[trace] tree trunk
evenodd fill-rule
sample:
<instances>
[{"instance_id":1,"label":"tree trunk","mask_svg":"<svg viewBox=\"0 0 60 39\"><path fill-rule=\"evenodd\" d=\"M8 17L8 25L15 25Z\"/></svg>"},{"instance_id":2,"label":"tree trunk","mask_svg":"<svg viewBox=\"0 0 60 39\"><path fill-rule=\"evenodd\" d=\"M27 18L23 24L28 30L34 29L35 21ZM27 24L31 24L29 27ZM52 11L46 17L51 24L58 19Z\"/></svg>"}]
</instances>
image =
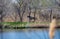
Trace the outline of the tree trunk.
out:
<instances>
[{"instance_id":1,"label":"tree trunk","mask_svg":"<svg viewBox=\"0 0 60 39\"><path fill-rule=\"evenodd\" d=\"M36 9L35 7L34 18L35 18L36 14ZM35 21L36 19L34 19L34 23Z\"/></svg>"},{"instance_id":2,"label":"tree trunk","mask_svg":"<svg viewBox=\"0 0 60 39\"><path fill-rule=\"evenodd\" d=\"M29 11L29 17L31 14L31 8L29 6L30 13ZM30 18L29 21L30 22L31 22Z\"/></svg>"},{"instance_id":3,"label":"tree trunk","mask_svg":"<svg viewBox=\"0 0 60 39\"><path fill-rule=\"evenodd\" d=\"M3 11L1 11L0 14L0 22L3 22L3 14L2 16Z\"/></svg>"},{"instance_id":4,"label":"tree trunk","mask_svg":"<svg viewBox=\"0 0 60 39\"><path fill-rule=\"evenodd\" d=\"M52 10L51 8L50 18L50 22L51 22L52 16Z\"/></svg>"}]
</instances>

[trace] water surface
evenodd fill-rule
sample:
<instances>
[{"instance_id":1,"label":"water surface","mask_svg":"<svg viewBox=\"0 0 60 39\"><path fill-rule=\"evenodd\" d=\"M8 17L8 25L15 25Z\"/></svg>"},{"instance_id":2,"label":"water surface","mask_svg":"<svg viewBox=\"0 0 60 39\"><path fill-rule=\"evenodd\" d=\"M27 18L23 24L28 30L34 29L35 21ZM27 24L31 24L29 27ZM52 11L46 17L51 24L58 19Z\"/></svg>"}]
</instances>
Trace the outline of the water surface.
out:
<instances>
[{"instance_id":1,"label":"water surface","mask_svg":"<svg viewBox=\"0 0 60 39\"><path fill-rule=\"evenodd\" d=\"M33 29L24 31L23 30L17 31L19 30L15 31L9 31L11 32L7 31L2 33L0 31L0 39L49 39L49 33L48 35L49 31L45 29L41 29L31 30ZM56 29L54 39L60 39L60 29Z\"/></svg>"}]
</instances>

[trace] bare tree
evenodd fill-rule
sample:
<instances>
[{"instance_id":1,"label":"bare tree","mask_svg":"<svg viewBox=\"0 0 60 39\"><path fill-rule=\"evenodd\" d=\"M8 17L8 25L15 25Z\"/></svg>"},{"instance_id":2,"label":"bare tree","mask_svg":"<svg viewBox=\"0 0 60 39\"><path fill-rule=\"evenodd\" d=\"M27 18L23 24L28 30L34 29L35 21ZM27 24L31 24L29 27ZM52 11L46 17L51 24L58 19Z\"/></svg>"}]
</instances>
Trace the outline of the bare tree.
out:
<instances>
[{"instance_id":1,"label":"bare tree","mask_svg":"<svg viewBox=\"0 0 60 39\"><path fill-rule=\"evenodd\" d=\"M34 18L37 18L35 17L36 15L36 7L35 7ZM35 21L37 19L34 19L34 23Z\"/></svg>"},{"instance_id":2,"label":"bare tree","mask_svg":"<svg viewBox=\"0 0 60 39\"><path fill-rule=\"evenodd\" d=\"M20 22L23 22L23 16L25 12L27 4L28 3L26 3L22 0L18 0L20 1L16 1L18 2L18 6L15 6L15 7L17 10L20 20Z\"/></svg>"},{"instance_id":3,"label":"bare tree","mask_svg":"<svg viewBox=\"0 0 60 39\"><path fill-rule=\"evenodd\" d=\"M29 17L31 14L31 7L29 7ZM31 22L30 18L29 21L30 22Z\"/></svg>"},{"instance_id":4,"label":"bare tree","mask_svg":"<svg viewBox=\"0 0 60 39\"><path fill-rule=\"evenodd\" d=\"M2 20L2 16L3 10L0 9L0 22L4 21Z\"/></svg>"},{"instance_id":5,"label":"bare tree","mask_svg":"<svg viewBox=\"0 0 60 39\"><path fill-rule=\"evenodd\" d=\"M3 22L3 18L4 16L3 12L4 4L2 0L0 0L0 22Z\"/></svg>"}]
</instances>

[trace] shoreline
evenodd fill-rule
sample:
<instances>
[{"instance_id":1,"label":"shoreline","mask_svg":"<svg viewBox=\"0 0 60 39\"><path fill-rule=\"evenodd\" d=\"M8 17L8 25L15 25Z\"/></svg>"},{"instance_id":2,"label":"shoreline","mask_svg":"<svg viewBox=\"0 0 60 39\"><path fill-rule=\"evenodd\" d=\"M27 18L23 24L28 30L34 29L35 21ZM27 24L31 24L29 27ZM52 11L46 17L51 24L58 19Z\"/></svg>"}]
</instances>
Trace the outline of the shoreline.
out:
<instances>
[{"instance_id":1,"label":"shoreline","mask_svg":"<svg viewBox=\"0 0 60 39\"><path fill-rule=\"evenodd\" d=\"M12 27L8 26L4 26L3 30L4 29L34 29L45 28L49 28L49 26L47 25L39 25L35 26L28 26L24 27L26 26L20 27L16 26L14 27L10 26ZM56 27L56 28L60 28L60 25L59 25L57 26ZM1 29L2 29L2 25L0 28Z\"/></svg>"}]
</instances>

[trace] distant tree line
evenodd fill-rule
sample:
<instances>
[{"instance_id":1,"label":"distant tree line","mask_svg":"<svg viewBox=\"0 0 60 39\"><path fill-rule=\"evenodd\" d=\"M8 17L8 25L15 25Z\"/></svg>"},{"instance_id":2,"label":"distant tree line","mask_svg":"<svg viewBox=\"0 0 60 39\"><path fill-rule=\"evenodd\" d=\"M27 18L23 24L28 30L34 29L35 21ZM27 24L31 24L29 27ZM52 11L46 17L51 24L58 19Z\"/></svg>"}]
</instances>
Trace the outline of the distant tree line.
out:
<instances>
[{"instance_id":1,"label":"distant tree line","mask_svg":"<svg viewBox=\"0 0 60 39\"><path fill-rule=\"evenodd\" d=\"M14 20L15 23L17 21L17 17L19 17L19 22L23 22L23 20L26 14L26 16L29 20L30 23L32 19L34 23L37 20L38 17L35 16L38 14L40 20L41 19L41 20L51 21L53 15L54 16L55 15L57 18L60 17L60 15L59 12L57 12L58 14L57 14L54 12L54 7L55 7L55 5L57 5L56 7L60 7L60 1L57 0L54 0L55 2L53 3L53 5L50 4L50 2L49 3L47 1L44 2L44 1L39 0L37 1L37 0L15 0L15 1L12 1L12 0L4 0L2 1L2 0L0 0L1 2L0 2L0 22L4 22L4 20L6 20L5 17L8 17L9 20L8 21L10 21L12 19L12 20ZM39 10L39 12L37 13L37 10ZM60 10L59 8L56 9ZM40 3L40 1L43 3ZM33 14L33 16L30 15ZM11 19L9 19L9 16ZM52 3L53 1L51 0L52 2L51 3ZM53 8L52 6L54 6ZM44 9L46 9L45 11ZM32 13L32 11L34 12ZM56 3L54 4L54 3ZM46 7L48 7L46 8ZM48 4L47 3L48 3ZM33 10L32 10L33 9ZM27 12L27 13L26 12ZM27 15L28 14L28 15Z\"/></svg>"}]
</instances>

